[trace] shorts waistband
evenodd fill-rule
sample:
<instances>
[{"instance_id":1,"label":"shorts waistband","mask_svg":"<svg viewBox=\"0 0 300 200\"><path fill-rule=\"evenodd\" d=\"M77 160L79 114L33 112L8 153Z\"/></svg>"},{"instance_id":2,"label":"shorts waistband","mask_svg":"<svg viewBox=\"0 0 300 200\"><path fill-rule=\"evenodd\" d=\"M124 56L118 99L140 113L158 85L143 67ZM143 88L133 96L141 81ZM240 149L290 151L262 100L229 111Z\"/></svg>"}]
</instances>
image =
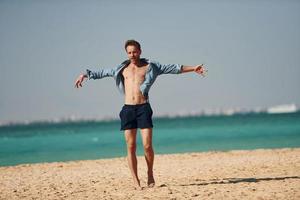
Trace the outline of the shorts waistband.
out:
<instances>
[{"instance_id":1,"label":"shorts waistband","mask_svg":"<svg viewBox=\"0 0 300 200\"><path fill-rule=\"evenodd\" d=\"M132 105L130 104L124 104L124 107L133 107L131 108L135 107L138 107L143 106L149 104L148 102L145 103Z\"/></svg>"}]
</instances>

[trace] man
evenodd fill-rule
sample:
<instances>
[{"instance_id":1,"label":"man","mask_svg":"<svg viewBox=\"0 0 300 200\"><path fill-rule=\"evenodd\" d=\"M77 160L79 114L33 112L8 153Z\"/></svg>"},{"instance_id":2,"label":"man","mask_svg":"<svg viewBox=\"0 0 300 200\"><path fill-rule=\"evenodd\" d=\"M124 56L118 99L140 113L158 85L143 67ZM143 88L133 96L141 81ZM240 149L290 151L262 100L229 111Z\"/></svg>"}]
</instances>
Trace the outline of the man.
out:
<instances>
[{"instance_id":1,"label":"man","mask_svg":"<svg viewBox=\"0 0 300 200\"><path fill-rule=\"evenodd\" d=\"M152 85L158 76L162 74L176 74L188 72L195 72L204 76L205 69L204 71L203 65L191 66L186 66L175 64L161 65L160 63L148 60L149 59L140 58L142 51L139 42L132 40L128 40L125 44L125 48L128 58L128 59L116 67L111 69L100 69L97 71L91 71L87 69L86 73L80 75L76 81L75 85L77 88L82 87L82 83L85 78L94 79L98 79L106 77L114 77L116 81L117 86L125 96L125 103L119 115L121 120L121 130L124 130L127 147L127 157L129 166L134 182L136 188L142 189L138 176L137 169L136 146L136 139L137 129L140 127L144 149L145 157L148 169L148 187L153 187L155 183L153 172L154 153L152 145L152 130L153 126L152 121L152 115L153 113L149 101L148 93Z\"/></svg>"}]
</instances>

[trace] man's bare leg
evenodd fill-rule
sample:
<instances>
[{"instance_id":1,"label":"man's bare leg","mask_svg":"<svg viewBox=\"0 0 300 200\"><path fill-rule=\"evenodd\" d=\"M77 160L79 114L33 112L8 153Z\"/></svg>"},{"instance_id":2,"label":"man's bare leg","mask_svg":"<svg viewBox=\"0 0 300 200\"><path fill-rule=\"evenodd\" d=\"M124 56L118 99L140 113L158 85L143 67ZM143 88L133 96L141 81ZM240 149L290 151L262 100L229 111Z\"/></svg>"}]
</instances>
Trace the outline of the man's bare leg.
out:
<instances>
[{"instance_id":1,"label":"man's bare leg","mask_svg":"<svg viewBox=\"0 0 300 200\"><path fill-rule=\"evenodd\" d=\"M153 174L154 155L154 153L152 143L152 128L144 128L146 129L141 129L141 132L144 149L145 157L148 169L148 186L150 187L154 187L155 183L155 182Z\"/></svg>"},{"instance_id":2,"label":"man's bare leg","mask_svg":"<svg viewBox=\"0 0 300 200\"><path fill-rule=\"evenodd\" d=\"M140 181L138 177L137 169L137 165L136 148L136 141L137 129L128 129L130 130L125 130L125 137L127 145L127 158L129 167L134 181L134 183L137 189L142 189L142 187L140 185Z\"/></svg>"}]
</instances>

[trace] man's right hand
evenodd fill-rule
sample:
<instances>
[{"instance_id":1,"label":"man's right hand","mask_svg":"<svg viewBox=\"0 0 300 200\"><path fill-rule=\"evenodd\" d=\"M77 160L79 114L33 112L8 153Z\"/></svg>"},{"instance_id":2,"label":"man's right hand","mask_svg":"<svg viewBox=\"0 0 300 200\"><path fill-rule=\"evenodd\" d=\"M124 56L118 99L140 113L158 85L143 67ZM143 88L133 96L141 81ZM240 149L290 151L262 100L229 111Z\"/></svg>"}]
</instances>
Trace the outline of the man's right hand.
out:
<instances>
[{"instance_id":1,"label":"man's right hand","mask_svg":"<svg viewBox=\"0 0 300 200\"><path fill-rule=\"evenodd\" d=\"M83 82L86 77L87 79L87 75L81 74L77 79L75 83L75 87L78 88L80 87L78 86L82 87L82 82Z\"/></svg>"}]
</instances>

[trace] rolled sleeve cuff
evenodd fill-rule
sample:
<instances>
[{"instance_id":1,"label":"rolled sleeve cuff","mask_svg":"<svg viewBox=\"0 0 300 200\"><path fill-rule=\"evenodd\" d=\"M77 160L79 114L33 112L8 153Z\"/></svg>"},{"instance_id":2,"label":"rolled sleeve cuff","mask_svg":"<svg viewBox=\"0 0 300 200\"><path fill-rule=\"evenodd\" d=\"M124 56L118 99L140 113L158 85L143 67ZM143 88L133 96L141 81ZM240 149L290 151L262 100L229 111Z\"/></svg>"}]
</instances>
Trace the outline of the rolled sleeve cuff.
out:
<instances>
[{"instance_id":1,"label":"rolled sleeve cuff","mask_svg":"<svg viewBox=\"0 0 300 200\"><path fill-rule=\"evenodd\" d=\"M91 70L87 69L86 68L86 73L85 74L88 78L89 80L94 78L92 72L91 74Z\"/></svg>"},{"instance_id":2,"label":"rolled sleeve cuff","mask_svg":"<svg viewBox=\"0 0 300 200\"><path fill-rule=\"evenodd\" d=\"M178 74L182 72L182 69L183 65L179 64L178 63L176 67L177 71Z\"/></svg>"}]
</instances>

